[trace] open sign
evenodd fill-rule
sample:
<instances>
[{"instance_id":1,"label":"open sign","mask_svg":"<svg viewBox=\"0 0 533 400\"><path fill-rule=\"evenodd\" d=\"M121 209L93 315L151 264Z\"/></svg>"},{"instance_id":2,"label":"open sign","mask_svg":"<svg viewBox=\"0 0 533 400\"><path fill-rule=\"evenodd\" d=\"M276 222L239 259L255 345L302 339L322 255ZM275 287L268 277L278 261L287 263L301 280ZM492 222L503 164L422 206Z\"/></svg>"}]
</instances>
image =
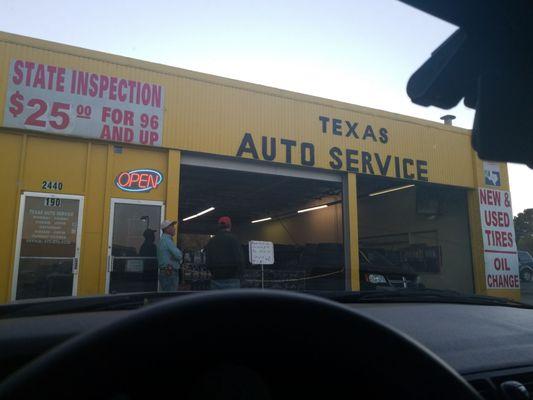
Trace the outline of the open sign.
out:
<instances>
[{"instance_id":1,"label":"open sign","mask_svg":"<svg viewBox=\"0 0 533 400\"><path fill-rule=\"evenodd\" d=\"M163 176L159 171L150 169L139 169L122 172L115 178L115 185L121 190L129 192L148 192L153 189L155 189L160 185L163 180Z\"/></svg>"}]
</instances>

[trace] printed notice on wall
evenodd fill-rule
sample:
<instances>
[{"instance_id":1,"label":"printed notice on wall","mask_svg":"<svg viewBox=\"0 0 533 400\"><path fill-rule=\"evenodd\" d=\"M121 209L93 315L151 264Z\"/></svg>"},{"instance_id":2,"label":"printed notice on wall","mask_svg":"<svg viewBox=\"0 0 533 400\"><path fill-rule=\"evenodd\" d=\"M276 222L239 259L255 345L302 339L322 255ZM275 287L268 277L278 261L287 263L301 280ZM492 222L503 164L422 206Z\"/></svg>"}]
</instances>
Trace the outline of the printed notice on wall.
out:
<instances>
[{"instance_id":1,"label":"printed notice on wall","mask_svg":"<svg viewBox=\"0 0 533 400\"><path fill-rule=\"evenodd\" d=\"M79 200L36 197L27 197L25 205L22 235L21 242L21 256L26 257L74 257L76 249L76 244L77 228L79 208Z\"/></svg>"},{"instance_id":2,"label":"printed notice on wall","mask_svg":"<svg viewBox=\"0 0 533 400\"><path fill-rule=\"evenodd\" d=\"M4 112L3 125L9 127L34 130L125 143L132 143L153 146L161 146L164 102L164 88L160 85L114 76L34 62L30 60L13 59L10 65L8 85Z\"/></svg>"},{"instance_id":3,"label":"printed notice on wall","mask_svg":"<svg viewBox=\"0 0 533 400\"><path fill-rule=\"evenodd\" d=\"M255 265L270 265L274 264L274 248L272 242L260 241L249 241L249 260L250 264Z\"/></svg>"},{"instance_id":4,"label":"printed notice on wall","mask_svg":"<svg viewBox=\"0 0 533 400\"><path fill-rule=\"evenodd\" d=\"M520 288L519 270L511 201L510 192L501 190L480 188L479 190L481 221L484 250L484 254L486 281L486 287L489 289L516 289Z\"/></svg>"}]
</instances>

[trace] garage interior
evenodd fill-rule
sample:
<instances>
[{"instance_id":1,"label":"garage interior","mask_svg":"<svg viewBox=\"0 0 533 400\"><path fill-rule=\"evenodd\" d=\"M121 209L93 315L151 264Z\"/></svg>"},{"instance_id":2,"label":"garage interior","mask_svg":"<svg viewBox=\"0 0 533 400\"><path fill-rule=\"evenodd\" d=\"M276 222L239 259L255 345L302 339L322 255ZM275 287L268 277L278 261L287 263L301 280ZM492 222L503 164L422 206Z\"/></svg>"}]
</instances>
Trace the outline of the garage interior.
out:
<instances>
[{"instance_id":1,"label":"garage interior","mask_svg":"<svg viewBox=\"0 0 533 400\"><path fill-rule=\"evenodd\" d=\"M241 242L247 263L242 281L242 287L259 287L295 290L344 290L346 281L343 228L342 183L315 179L187 165L181 165L180 180L178 244L183 250L186 266L193 269L205 266L205 254L202 249L216 232L218 217L229 216L232 221L232 231ZM259 266L250 265L248 261L248 243L251 239L274 242L275 265L264 267L263 278ZM188 218L202 212L206 213L193 218Z\"/></svg>"},{"instance_id":2,"label":"garage interior","mask_svg":"<svg viewBox=\"0 0 533 400\"><path fill-rule=\"evenodd\" d=\"M361 253L379 251L394 267L407 271L404 275L409 276L427 288L454 290L466 293L474 293L472 261L467 206L467 189L440 185L363 175L357 177L359 242ZM364 277L364 270L381 267L379 260L364 263L360 256L360 267Z\"/></svg>"},{"instance_id":3,"label":"garage interior","mask_svg":"<svg viewBox=\"0 0 533 400\"><path fill-rule=\"evenodd\" d=\"M253 239L274 242L275 265L265 267L263 278L259 266L246 265L243 287L259 287L295 290L345 290L346 284L342 194L342 183L324 180L191 165L181 165L179 211L179 246L184 250L186 263L193 268L205 268L205 254L202 250L217 229L217 221L220 216L231 216L233 232L241 242L246 260L248 260L248 242ZM368 273L387 272L387 286L402 287L423 287L473 293L474 289L467 207L467 189L366 175L357 175L360 278L361 290L374 289L382 285L364 284ZM302 213L297 211L325 205L325 207ZM186 219L211 208L215 209L192 219Z\"/></svg>"}]
</instances>

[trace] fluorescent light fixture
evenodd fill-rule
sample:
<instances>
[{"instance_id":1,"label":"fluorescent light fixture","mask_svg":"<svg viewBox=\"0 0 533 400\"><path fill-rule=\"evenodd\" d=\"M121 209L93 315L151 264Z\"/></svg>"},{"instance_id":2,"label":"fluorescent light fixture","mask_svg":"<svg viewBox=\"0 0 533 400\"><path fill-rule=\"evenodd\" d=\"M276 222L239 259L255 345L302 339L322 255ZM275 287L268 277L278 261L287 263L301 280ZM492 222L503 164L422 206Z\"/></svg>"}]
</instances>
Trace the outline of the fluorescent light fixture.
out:
<instances>
[{"instance_id":1,"label":"fluorescent light fixture","mask_svg":"<svg viewBox=\"0 0 533 400\"><path fill-rule=\"evenodd\" d=\"M389 189L381 191L375 192L368 195L370 196L375 196L384 194L392 192L409 188L416 186L413 184L409 184L411 185L407 185Z\"/></svg>"},{"instance_id":2,"label":"fluorescent light fixture","mask_svg":"<svg viewBox=\"0 0 533 400\"><path fill-rule=\"evenodd\" d=\"M252 224L262 222L268 221L272 219L271 217L267 217L267 218L260 219L251 221Z\"/></svg>"},{"instance_id":3,"label":"fluorescent light fixture","mask_svg":"<svg viewBox=\"0 0 533 400\"><path fill-rule=\"evenodd\" d=\"M328 205L326 204L324 205L322 205L306 209L298 210L297 213L303 213L316 210L321 209L328 207Z\"/></svg>"},{"instance_id":4,"label":"fluorescent light fixture","mask_svg":"<svg viewBox=\"0 0 533 400\"><path fill-rule=\"evenodd\" d=\"M183 219L182 221L187 221L198 217L214 210L215 208L213 207L211 207L207 209L200 212L196 214Z\"/></svg>"}]
</instances>

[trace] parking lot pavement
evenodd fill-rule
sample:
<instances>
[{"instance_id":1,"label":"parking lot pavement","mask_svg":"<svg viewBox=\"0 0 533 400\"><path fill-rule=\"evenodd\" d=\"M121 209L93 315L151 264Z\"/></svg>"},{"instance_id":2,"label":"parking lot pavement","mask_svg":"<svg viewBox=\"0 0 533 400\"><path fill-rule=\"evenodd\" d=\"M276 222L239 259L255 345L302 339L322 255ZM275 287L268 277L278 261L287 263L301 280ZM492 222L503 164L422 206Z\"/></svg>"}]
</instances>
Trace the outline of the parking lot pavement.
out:
<instances>
[{"instance_id":1,"label":"parking lot pavement","mask_svg":"<svg viewBox=\"0 0 533 400\"><path fill-rule=\"evenodd\" d=\"M528 304L533 305L533 282L525 282L521 281L520 283L521 287L521 302Z\"/></svg>"}]
</instances>

